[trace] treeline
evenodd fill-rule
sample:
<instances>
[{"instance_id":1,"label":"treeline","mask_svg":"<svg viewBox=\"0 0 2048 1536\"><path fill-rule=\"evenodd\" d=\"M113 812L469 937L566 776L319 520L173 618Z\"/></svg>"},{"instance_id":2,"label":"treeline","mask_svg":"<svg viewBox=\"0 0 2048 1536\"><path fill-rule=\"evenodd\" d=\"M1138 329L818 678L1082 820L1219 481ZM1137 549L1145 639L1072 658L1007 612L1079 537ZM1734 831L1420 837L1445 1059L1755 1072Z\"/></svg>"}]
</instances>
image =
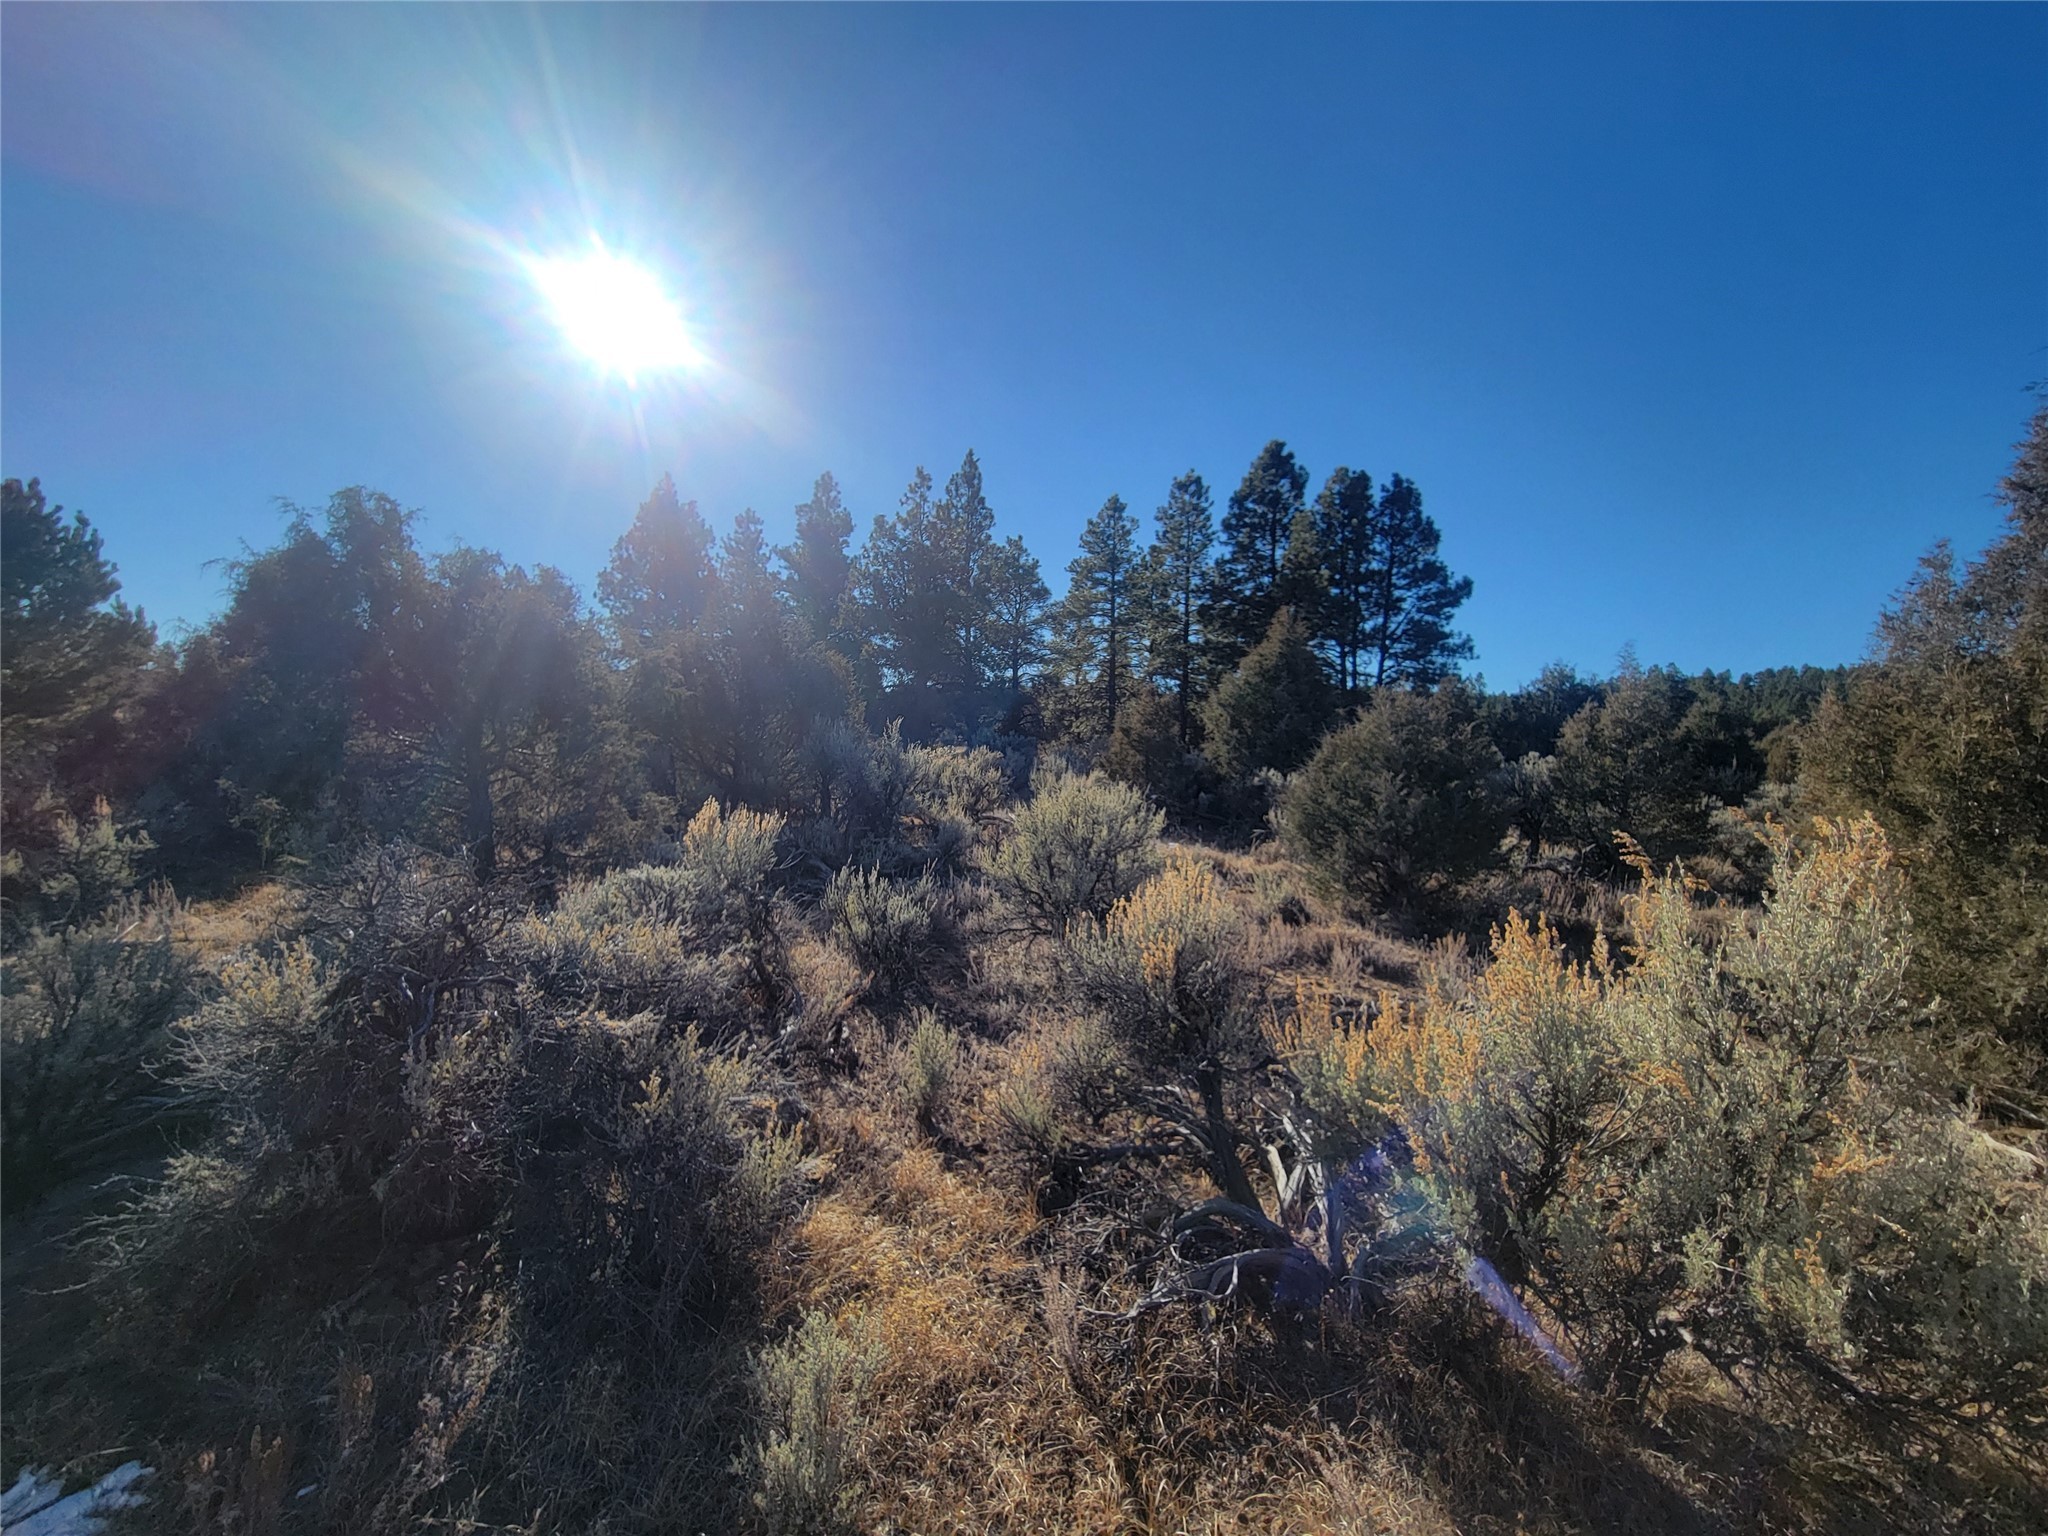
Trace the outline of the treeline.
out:
<instances>
[{"instance_id":1,"label":"treeline","mask_svg":"<svg viewBox=\"0 0 2048 1536\"><path fill-rule=\"evenodd\" d=\"M1146 788L1177 816L1216 829L1254 825L1265 806L1259 776L1298 769L1344 712L1392 689L1438 688L1472 652L1451 623L1471 584L1447 570L1415 483L1337 468L1310 504L1307 473L1279 441L1262 449L1217 522L1207 484L1192 471L1173 482L1145 541L1137 517L1114 496L1086 524L1059 601L1020 538L999 540L974 454L939 488L924 470L854 549L854 521L829 473L796 511L793 541L771 549L758 515L742 511L722 539L666 478L641 506L597 582L594 609L557 570L522 567L486 550L421 551L414 514L379 492L350 488L317 513L295 508L279 543L229 562L225 611L175 647L118 600L114 569L86 521L47 506L37 483L6 482L6 901L11 924L79 916L132 873L211 890L332 848L402 834L443 849L466 848L480 872L554 879L675 831L705 796L794 810L816 797L808 750L826 724L904 722L908 735L1060 742ZM1665 820L1698 822L1702 793L1736 804L1764 778L1770 732L1807 714L1825 682L1813 672L1738 681L1632 670L1604 685L1555 669L1526 690L1484 702L1489 735L1506 763L1556 751L1567 727L1631 758L1559 821L1548 779L1534 770L1518 822L1533 838L1568 822L1598 841L1602 819L1653 802ZM1646 729L1668 749L1639 764Z\"/></svg>"},{"instance_id":2,"label":"treeline","mask_svg":"<svg viewBox=\"0 0 2048 1536\"><path fill-rule=\"evenodd\" d=\"M1915 873L1929 986L2002 1041L2041 1045L2039 856L2048 819L2041 750L2042 435L2039 415L2003 490L2010 530L1967 571L1938 550L1883 622L1879 652L1863 667L1690 675L1628 659L1606 680L1555 665L1519 691L1490 693L1457 673L1472 647L1452 626L1471 583L1448 570L1415 483L1337 468L1311 503L1308 474L1281 441L1265 445L1218 517L1199 474L1175 479L1143 539L1138 516L1114 496L1086 523L1057 602L1020 538L1000 539L974 454L940 488L924 470L854 548L854 519L829 473L796 511L792 542L773 548L751 509L721 537L666 477L639 508L586 601L561 573L472 548L423 553L413 512L368 489L341 491L321 514L296 509L276 546L232 560L222 614L173 647L124 604L96 532L47 505L37 483L6 482L4 897L9 928L78 920L141 879L201 892L393 836L467 856L482 877L523 879L537 892L673 839L707 796L813 818L826 812L833 733L902 723L906 736L1006 747L1020 778L1041 746L1138 785L1184 826L1228 838L1276 827L1345 896L1424 927L1484 930L1540 871L1604 879L1635 855L1687 865L1738 897L1762 894L1762 817L1876 810Z\"/></svg>"}]
</instances>

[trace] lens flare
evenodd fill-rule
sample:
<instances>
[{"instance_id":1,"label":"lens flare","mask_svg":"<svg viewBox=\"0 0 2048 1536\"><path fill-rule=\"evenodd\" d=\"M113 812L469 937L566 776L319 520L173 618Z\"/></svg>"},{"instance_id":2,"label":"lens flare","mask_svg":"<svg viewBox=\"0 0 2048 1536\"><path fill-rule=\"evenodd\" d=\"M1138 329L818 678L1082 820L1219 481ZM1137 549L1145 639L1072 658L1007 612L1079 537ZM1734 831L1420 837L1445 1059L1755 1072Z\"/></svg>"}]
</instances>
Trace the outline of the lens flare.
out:
<instances>
[{"instance_id":1,"label":"lens flare","mask_svg":"<svg viewBox=\"0 0 2048 1536\"><path fill-rule=\"evenodd\" d=\"M630 384L648 374L700 367L704 361L676 302L653 272L638 262L599 246L574 256L526 259L527 273L566 340L606 374L620 377Z\"/></svg>"}]
</instances>

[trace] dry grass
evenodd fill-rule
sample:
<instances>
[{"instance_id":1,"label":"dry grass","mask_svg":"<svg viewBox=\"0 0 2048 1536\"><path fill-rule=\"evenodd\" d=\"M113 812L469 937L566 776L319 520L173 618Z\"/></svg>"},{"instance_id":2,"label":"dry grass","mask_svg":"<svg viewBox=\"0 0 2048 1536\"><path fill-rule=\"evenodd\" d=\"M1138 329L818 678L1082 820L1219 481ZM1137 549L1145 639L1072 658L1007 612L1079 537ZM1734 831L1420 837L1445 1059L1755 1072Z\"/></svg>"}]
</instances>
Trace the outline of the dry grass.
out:
<instances>
[{"instance_id":1,"label":"dry grass","mask_svg":"<svg viewBox=\"0 0 2048 1536\"><path fill-rule=\"evenodd\" d=\"M1370 1319L1334 1300L1304 1324L1273 1325L1240 1308L1172 1307L1125 1318L1160 1271L1161 1229L1175 1213L1213 1194L1194 1159L1144 1158L1079 1165L1048 1201L1055 1147L1019 1132L1013 1108L1022 1089L1043 1088L1053 1138L1127 1139L1137 1122L1097 1095L1100 1042L1059 986L1054 940L1030 934L972 883L957 882L963 954L929 999L959 1048L948 1111L921 1129L897 1087L911 1011L878 996L811 909L782 911L791 994L768 1053L797 1075L783 1119L800 1113L812 1198L758 1267L758 1293L733 1317L700 1411L733 1419L735 1445L751 1434L741 1376L747 1354L819 1314L878 1343L847 1466L852 1524L862 1532L1345 1533L1400 1535L1972 1528L1958 1506L1991 1481L1912 1471L1928 1491L1905 1503L1852 1494L1791 1426L1767 1426L1707 1370L1668 1372L1647 1424L1568 1386L1450 1276L1412 1280ZM22 1273L9 1236L8 1369L1 1460L71 1458L80 1477L140 1454L192 1491L195 1530L356 1530L401 1473L397 1451L361 1452L371 1422L454 1444L462 1372L485 1358L489 1249L455 1244L365 1288L378 1235L364 1232L365 1253L245 1298L216 1331L150 1339L146 1360L99 1324L75 1260L52 1246ZM1458 990L1474 967L1462 942L1425 946L1356 920L1323 899L1275 849L1226 852L1180 843L1171 852L1207 866L1241 916L1266 1005L1284 1011L1305 982L1353 1017L1382 988ZM614 1364L490 1385L577 1428L576 1464L627 1460L651 1411L686 1418L702 1384L677 1379L661 1404L637 1400ZM740 1467L692 1447L674 1453L670 1488L622 1484L614 1529L658 1529L660 1510L708 1504L681 1484L721 1483L731 1529L752 1521ZM235 902L185 908L177 935L207 966L289 928L297 917L282 887L264 887ZM1556 881L1509 892L1565 907L1590 930L1606 920L1599 892ZM2024 1530L2026 1489L2008 1486L1981 1530ZM275 1508L276 1462L292 1488L317 1480L334 1492ZM556 1531L543 1508L529 1528Z\"/></svg>"}]
</instances>

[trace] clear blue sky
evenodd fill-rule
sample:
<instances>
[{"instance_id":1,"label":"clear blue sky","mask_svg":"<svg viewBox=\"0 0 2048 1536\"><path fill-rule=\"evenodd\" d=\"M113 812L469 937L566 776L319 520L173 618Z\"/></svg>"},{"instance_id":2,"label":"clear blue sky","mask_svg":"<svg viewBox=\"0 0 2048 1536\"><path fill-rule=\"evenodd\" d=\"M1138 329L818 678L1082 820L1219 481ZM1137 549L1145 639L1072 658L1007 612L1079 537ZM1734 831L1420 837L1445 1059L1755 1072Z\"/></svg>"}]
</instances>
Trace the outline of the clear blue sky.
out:
<instances>
[{"instance_id":1,"label":"clear blue sky","mask_svg":"<svg viewBox=\"0 0 2048 1536\"><path fill-rule=\"evenodd\" d=\"M616 8L7 6L0 22L0 467L94 517L133 597L164 625L206 617L222 582L203 562L275 538L277 496L317 506L337 487L366 482L422 509L430 547L466 539L589 581L663 469L721 526L753 504L779 537L819 469L835 470L863 529L923 462L941 479L975 447L1003 533L1024 533L1058 590L1082 520L1113 491L1147 512L1189 466L1225 497L1266 438L1287 438L1318 484L1337 463L1415 478L1476 594L1463 613L1490 683L1517 685L1554 657L1604 672L1622 646L1690 668L1846 661L1862 653L1878 608L1937 537L1975 550L1998 528L1991 493L2048 367L2048 6ZM682 386L604 385L543 326L507 251L571 245L593 230L658 264L685 297L716 368Z\"/></svg>"}]
</instances>

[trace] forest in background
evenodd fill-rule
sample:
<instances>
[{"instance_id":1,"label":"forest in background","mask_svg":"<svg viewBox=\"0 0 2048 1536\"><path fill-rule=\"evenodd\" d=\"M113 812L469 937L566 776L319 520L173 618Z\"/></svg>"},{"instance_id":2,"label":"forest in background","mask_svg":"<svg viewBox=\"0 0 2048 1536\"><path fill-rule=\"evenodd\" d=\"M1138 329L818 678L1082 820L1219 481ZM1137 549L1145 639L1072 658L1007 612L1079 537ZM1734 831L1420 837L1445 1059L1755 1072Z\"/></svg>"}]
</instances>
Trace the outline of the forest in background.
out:
<instances>
[{"instance_id":1,"label":"forest in background","mask_svg":"<svg viewBox=\"0 0 2048 1536\"><path fill-rule=\"evenodd\" d=\"M172 646L126 606L98 535L23 482L5 482L0 740L7 1208L22 1222L94 1173L126 1173L49 1263L48 1341L10 1351L5 1457L64 1461L91 1444L148 1443L195 1530L821 1528L1384 1529L2025 1529L2048 1435L2043 969L2048 952L2048 412L2038 412L2001 487L2008 530L1975 561L1930 553L1856 667L1691 676L1627 659L1605 679L1555 667L1511 693L1466 679L1458 578L1413 482L1337 468L1318 491L1281 441L1262 449L1219 515L1200 475L1179 477L1144 530L1116 496L1087 521L1058 600L1020 539L999 540L972 452L941 489L924 470L862 539L827 474L775 550L750 510L721 537L666 478L640 507L587 600L558 572L471 548L422 552L413 512L359 487L231 561L221 615Z\"/></svg>"}]
</instances>

